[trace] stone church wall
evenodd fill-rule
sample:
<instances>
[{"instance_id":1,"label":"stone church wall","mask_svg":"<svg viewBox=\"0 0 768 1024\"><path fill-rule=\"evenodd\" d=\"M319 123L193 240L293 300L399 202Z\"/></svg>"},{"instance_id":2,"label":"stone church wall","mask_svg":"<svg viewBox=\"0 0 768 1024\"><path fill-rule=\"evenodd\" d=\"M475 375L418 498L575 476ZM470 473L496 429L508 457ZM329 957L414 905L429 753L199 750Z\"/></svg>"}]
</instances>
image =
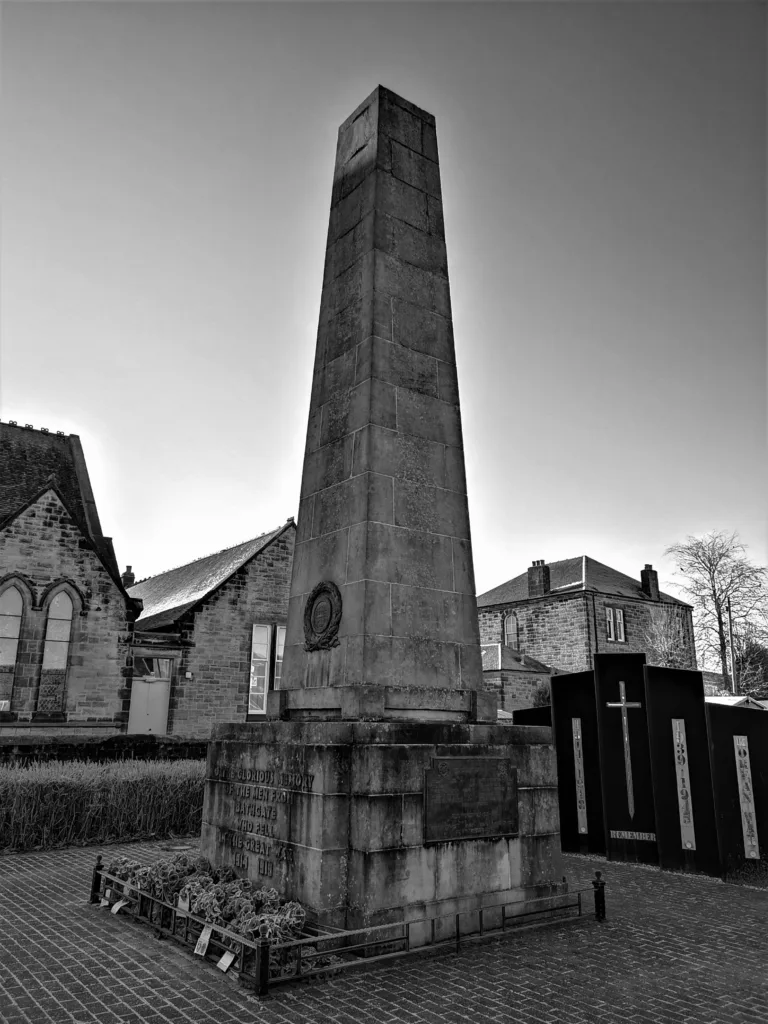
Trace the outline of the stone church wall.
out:
<instances>
[{"instance_id":1,"label":"stone church wall","mask_svg":"<svg viewBox=\"0 0 768 1024\"><path fill-rule=\"evenodd\" d=\"M74 604L65 686L64 711L68 721L127 721L129 632L125 598L57 496L49 491L0 532L0 585L12 581L22 593L24 606L15 670L0 678L0 699L11 699L11 710L20 721L29 720L36 710L38 690L42 677L42 662L48 605L61 583Z\"/></svg>"},{"instance_id":2,"label":"stone church wall","mask_svg":"<svg viewBox=\"0 0 768 1024\"><path fill-rule=\"evenodd\" d=\"M180 653L170 697L168 732L176 736L207 738L214 723L246 722L250 673L252 627L253 623L279 625L286 624L295 531L287 530L268 546L265 551L244 565L183 622L182 637L195 643Z\"/></svg>"}]
</instances>

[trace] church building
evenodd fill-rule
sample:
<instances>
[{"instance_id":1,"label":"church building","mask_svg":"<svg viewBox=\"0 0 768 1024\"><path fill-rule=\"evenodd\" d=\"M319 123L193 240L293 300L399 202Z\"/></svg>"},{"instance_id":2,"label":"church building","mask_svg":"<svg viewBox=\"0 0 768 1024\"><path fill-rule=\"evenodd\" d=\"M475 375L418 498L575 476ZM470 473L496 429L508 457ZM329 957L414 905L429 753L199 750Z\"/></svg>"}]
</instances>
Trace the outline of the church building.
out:
<instances>
[{"instance_id":1,"label":"church building","mask_svg":"<svg viewBox=\"0 0 768 1024\"><path fill-rule=\"evenodd\" d=\"M639 581L585 555L546 564L543 560L535 561L527 571L481 595L477 599L482 645L503 645L512 656L531 658L557 672L574 672L593 669L596 653L645 653L651 661L651 637L660 633L671 638L679 659L678 668L695 669L696 663L691 606L659 590L658 574L649 563L642 569Z\"/></svg>"},{"instance_id":2,"label":"church building","mask_svg":"<svg viewBox=\"0 0 768 1024\"><path fill-rule=\"evenodd\" d=\"M0 423L0 736L21 740L38 734L111 735L124 729L130 701L130 646L132 625L142 606L128 595L120 576L111 540L103 535L79 437L11 423Z\"/></svg>"}]
</instances>

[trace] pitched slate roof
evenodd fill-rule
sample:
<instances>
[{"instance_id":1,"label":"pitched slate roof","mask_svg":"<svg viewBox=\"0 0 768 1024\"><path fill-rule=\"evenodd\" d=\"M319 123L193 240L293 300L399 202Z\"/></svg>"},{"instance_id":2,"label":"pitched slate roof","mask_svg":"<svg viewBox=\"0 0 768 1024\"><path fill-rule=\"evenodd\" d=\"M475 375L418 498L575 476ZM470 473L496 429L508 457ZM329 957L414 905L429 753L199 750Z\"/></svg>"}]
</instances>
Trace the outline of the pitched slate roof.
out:
<instances>
[{"instance_id":1,"label":"pitched slate roof","mask_svg":"<svg viewBox=\"0 0 768 1024\"><path fill-rule=\"evenodd\" d=\"M263 550L280 534L294 525L290 519L286 524L250 540L141 581L128 589L131 597L143 599L144 609L136 624L137 629L144 630L159 628L173 624L186 612L220 586L248 561Z\"/></svg>"},{"instance_id":2,"label":"pitched slate roof","mask_svg":"<svg viewBox=\"0 0 768 1024\"><path fill-rule=\"evenodd\" d=\"M758 700L747 695L723 695L717 696L705 695L705 702L708 703L734 707L742 707L755 710L766 710L765 702Z\"/></svg>"},{"instance_id":3,"label":"pitched slate roof","mask_svg":"<svg viewBox=\"0 0 768 1024\"><path fill-rule=\"evenodd\" d=\"M103 536L79 436L47 432L10 423L0 423L0 524L13 518L49 487L56 490L80 529L91 541L113 577L119 578L119 571L110 539Z\"/></svg>"},{"instance_id":4,"label":"pitched slate roof","mask_svg":"<svg viewBox=\"0 0 768 1024\"><path fill-rule=\"evenodd\" d=\"M611 596L647 600L651 599L643 592L640 582L586 555L547 563L550 570L550 593L567 593L581 591L589 591ZM477 603L480 608L528 600L528 571L477 597ZM685 604L673 596L660 592L660 600L665 603Z\"/></svg>"},{"instance_id":5,"label":"pitched slate roof","mask_svg":"<svg viewBox=\"0 0 768 1024\"><path fill-rule=\"evenodd\" d=\"M542 673L549 676L554 672L543 663L502 643L494 643L492 644L481 644L482 667L484 671L498 671L502 670L521 671L531 673Z\"/></svg>"}]
</instances>

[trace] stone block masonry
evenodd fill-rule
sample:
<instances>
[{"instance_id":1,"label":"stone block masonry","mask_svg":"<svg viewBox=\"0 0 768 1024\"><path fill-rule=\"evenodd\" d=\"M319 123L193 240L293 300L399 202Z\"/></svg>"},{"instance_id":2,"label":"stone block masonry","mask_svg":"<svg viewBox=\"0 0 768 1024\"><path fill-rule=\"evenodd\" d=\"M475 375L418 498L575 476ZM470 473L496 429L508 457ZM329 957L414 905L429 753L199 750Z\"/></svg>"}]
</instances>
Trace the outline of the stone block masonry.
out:
<instances>
[{"instance_id":1,"label":"stone block masonry","mask_svg":"<svg viewBox=\"0 0 768 1024\"><path fill-rule=\"evenodd\" d=\"M386 684L438 689L481 690L480 650L435 125L433 116L379 86L344 123L339 130L291 592L282 687L286 689ZM304 649L304 612L308 595L323 580L338 586L343 606L337 646L308 654Z\"/></svg>"},{"instance_id":2,"label":"stone block masonry","mask_svg":"<svg viewBox=\"0 0 768 1024\"><path fill-rule=\"evenodd\" d=\"M24 605L16 664L0 678L0 699L8 699L19 721L29 720L37 710L41 689L55 680L43 677L42 662L47 619L47 596L62 585L73 600L74 611L66 670L57 670L65 678L56 690L57 700L63 689L63 705L60 709L70 723L91 721L126 722L130 691L129 639L131 626L127 619L125 598L100 558L53 489L45 493L0 531L0 582L10 578L23 595Z\"/></svg>"},{"instance_id":3,"label":"stone block masonry","mask_svg":"<svg viewBox=\"0 0 768 1024\"><path fill-rule=\"evenodd\" d=\"M552 730L498 725L496 693L484 691L465 483L433 118L379 87L341 127L289 609L282 687L269 695L266 721L215 728L209 749L202 842L205 856L303 903L319 923L350 928L393 922L416 922L414 943L428 942L432 918L464 912L501 919L501 904L557 893L562 883Z\"/></svg>"},{"instance_id":4,"label":"stone block masonry","mask_svg":"<svg viewBox=\"0 0 768 1024\"><path fill-rule=\"evenodd\" d=\"M655 617L667 623L679 632L681 651L688 652L690 669L696 668L690 608L686 605L606 595L589 592L578 592L566 595L549 594L535 599L486 608L479 613L481 643L505 643L505 621L510 614L516 616L516 639L522 652L561 672L583 671L593 668L593 658L596 653L644 653L648 651L647 633ZM622 609L624 617L625 641L608 640L605 613L607 607Z\"/></svg>"},{"instance_id":5,"label":"stone block masonry","mask_svg":"<svg viewBox=\"0 0 768 1024\"><path fill-rule=\"evenodd\" d=\"M168 732L183 737L208 738L213 726L220 723L245 720L248 710L252 627L253 623L284 624L286 620L295 531L291 529L281 534L262 552L246 563L200 605L182 620L182 638L193 640L193 646L180 648L178 666L170 697Z\"/></svg>"}]
</instances>

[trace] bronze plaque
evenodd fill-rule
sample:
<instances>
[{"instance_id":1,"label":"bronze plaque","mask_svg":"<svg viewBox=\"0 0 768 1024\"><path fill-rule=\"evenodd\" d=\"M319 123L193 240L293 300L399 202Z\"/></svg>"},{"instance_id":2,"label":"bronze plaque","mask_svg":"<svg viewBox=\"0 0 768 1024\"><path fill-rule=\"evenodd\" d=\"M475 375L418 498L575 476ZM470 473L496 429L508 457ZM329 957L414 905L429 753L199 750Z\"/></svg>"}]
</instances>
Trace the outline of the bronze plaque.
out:
<instances>
[{"instance_id":1,"label":"bronze plaque","mask_svg":"<svg viewBox=\"0 0 768 1024\"><path fill-rule=\"evenodd\" d=\"M424 844L461 840L513 836L518 834L517 770L509 758L479 757L432 758L432 767L425 771L424 814Z\"/></svg>"}]
</instances>

